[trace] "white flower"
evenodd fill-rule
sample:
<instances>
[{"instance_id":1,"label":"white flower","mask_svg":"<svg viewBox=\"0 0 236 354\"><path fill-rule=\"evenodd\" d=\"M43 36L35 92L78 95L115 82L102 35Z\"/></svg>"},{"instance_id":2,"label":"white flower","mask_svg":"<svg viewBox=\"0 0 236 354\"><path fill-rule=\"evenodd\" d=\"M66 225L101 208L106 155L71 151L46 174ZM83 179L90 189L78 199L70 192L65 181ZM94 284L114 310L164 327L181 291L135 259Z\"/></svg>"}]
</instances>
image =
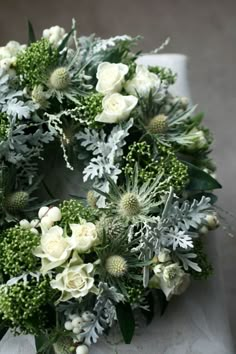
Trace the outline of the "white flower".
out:
<instances>
[{"instance_id":1,"label":"white flower","mask_svg":"<svg viewBox=\"0 0 236 354\"><path fill-rule=\"evenodd\" d=\"M104 98L102 102L103 112L99 115L97 116L95 120L100 122L107 123L117 123L126 119L130 116L131 111L134 109L137 104L138 100L135 96L129 95L131 96L124 96L118 93L114 93L110 95L105 97Z\"/></svg>"},{"instance_id":2,"label":"white flower","mask_svg":"<svg viewBox=\"0 0 236 354\"><path fill-rule=\"evenodd\" d=\"M93 292L95 291L93 274L94 268L93 264L89 263L85 264L70 266L65 268L62 273L57 274L56 279L51 281L51 287L54 289L59 289L62 293L60 300L62 301L66 301L72 298L80 299L86 296L89 292Z\"/></svg>"},{"instance_id":3,"label":"white flower","mask_svg":"<svg viewBox=\"0 0 236 354\"><path fill-rule=\"evenodd\" d=\"M81 224L70 224L70 227L72 231L72 235L70 239L70 244L72 249L76 249L79 253L82 253L86 252L97 242L98 238L96 227L93 223L89 222L85 222Z\"/></svg>"},{"instance_id":4,"label":"white flower","mask_svg":"<svg viewBox=\"0 0 236 354\"><path fill-rule=\"evenodd\" d=\"M58 226L54 226L41 235L41 242L40 246L36 247L34 251L34 255L42 259L42 267L41 269L43 274L50 270L63 264L69 257L71 253L71 250L68 237L63 237L63 229Z\"/></svg>"},{"instance_id":5,"label":"white flower","mask_svg":"<svg viewBox=\"0 0 236 354\"><path fill-rule=\"evenodd\" d=\"M48 40L54 47L58 47L59 45L66 35L65 29L61 27L57 26L52 26L52 27L43 31L43 38L49 39Z\"/></svg>"},{"instance_id":6,"label":"white flower","mask_svg":"<svg viewBox=\"0 0 236 354\"><path fill-rule=\"evenodd\" d=\"M158 258L159 262L164 263L171 260L170 254L170 250L166 249L164 249L160 251L158 255Z\"/></svg>"},{"instance_id":7,"label":"white flower","mask_svg":"<svg viewBox=\"0 0 236 354\"><path fill-rule=\"evenodd\" d=\"M46 215L47 216L42 217L40 224L41 227L43 232L44 232L52 227L54 223L53 220Z\"/></svg>"},{"instance_id":8,"label":"white flower","mask_svg":"<svg viewBox=\"0 0 236 354\"><path fill-rule=\"evenodd\" d=\"M79 345L76 349L76 354L88 354L89 352L89 350L87 346L83 344Z\"/></svg>"},{"instance_id":9,"label":"white flower","mask_svg":"<svg viewBox=\"0 0 236 354\"><path fill-rule=\"evenodd\" d=\"M50 207L47 213L47 216L54 222L60 221L62 217L62 215L60 209L57 207L52 207L51 209Z\"/></svg>"},{"instance_id":10,"label":"white flower","mask_svg":"<svg viewBox=\"0 0 236 354\"><path fill-rule=\"evenodd\" d=\"M96 86L96 90L101 93L105 95L112 93L118 92L121 90L124 80L125 76L128 72L129 69L127 65L119 63L115 64L107 62L102 62L104 63L99 64L97 71L97 77L98 81Z\"/></svg>"},{"instance_id":11,"label":"white flower","mask_svg":"<svg viewBox=\"0 0 236 354\"><path fill-rule=\"evenodd\" d=\"M165 295L168 302L173 295L179 295L183 293L188 287L190 283L190 275L184 272L180 266L176 263L166 266L163 265L163 264L155 266L153 270L155 274L149 282L149 286L153 288L154 287L162 289Z\"/></svg>"},{"instance_id":12,"label":"white flower","mask_svg":"<svg viewBox=\"0 0 236 354\"><path fill-rule=\"evenodd\" d=\"M10 75L13 76L15 75L15 70L11 68L14 66L16 62L16 55L26 47L23 45L18 44L20 43L13 41L9 41L6 46L0 47L0 69L2 69Z\"/></svg>"},{"instance_id":13,"label":"white flower","mask_svg":"<svg viewBox=\"0 0 236 354\"><path fill-rule=\"evenodd\" d=\"M49 207L45 206L44 206L40 208L38 214L39 219L42 219L42 217L46 216L47 213L49 209Z\"/></svg>"},{"instance_id":14,"label":"white flower","mask_svg":"<svg viewBox=\"0 0 236 354\"><path fill-rule=\"evenodd\" d=\"M21 219L19 223L21 228L26 229L30 229L31 227L31 225L29 221L25 219Z\"/></svg>"},{"instance_id":15,"label":"white flower","mask_svg":"<svg viewBox=\"0 0 236 354\"><path fill-rule=\"evenodd\" d=\"M134 95L138 95L142 97L147 97L152 89L153 94L157 93L157 92L160 88L161 84L160 80L156 74L152 73L143 65L137 65L136 69L136 73L134 77L125 84L125 88L128 93Z\"/></svg>"}]
</instances>

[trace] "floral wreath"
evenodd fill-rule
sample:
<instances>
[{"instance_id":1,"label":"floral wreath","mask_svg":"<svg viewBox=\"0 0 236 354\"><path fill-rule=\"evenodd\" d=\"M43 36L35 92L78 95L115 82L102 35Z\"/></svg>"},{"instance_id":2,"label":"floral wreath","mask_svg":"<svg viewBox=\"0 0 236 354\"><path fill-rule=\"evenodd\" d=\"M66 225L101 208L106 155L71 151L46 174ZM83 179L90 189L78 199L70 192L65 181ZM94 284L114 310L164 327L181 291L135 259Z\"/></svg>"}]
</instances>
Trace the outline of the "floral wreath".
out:
<instances>
[{"instance_id":1,"label":"floral wreath","mask_svg":"<svg viewBox=\"0 0 236 354\"><path fill-rule=\"evenodd\" d=\"M192 279L206 279L212 274L212 267L204 248L204 236L219 225L214 206L216 199L212 190L221 187L215 178L215 167L209 155L212 137L208 129L201 125L203 114L194 114L196 107L192 107L186 97L173 96L168 88L175 83L176 75L168 68L136 64L139 53L135 54L132 50L140 38L123 35L104 40L93 35L78 37L73 20L71 32L67 33L58 25L45 30L41 38L36 40L33 28L29 22L29 43L25 46L13 41L0 48L0 181L1 185L0 236L0 296L1 338L9 328L16 334L34 334L38 353L66 353L87 354L91 345L117 322L125 343L130 343L135 331L134 314L142 313L150 320L154 314L153 303L159 304L161 315L171 298L184 292ZM44 187L48 190L45 178L40 176L40 163L45 157L45 146L59 140L61 151L68 169L82 168L86 199L68 196L68 200L40 200L40 190Z\"/></svg>"}]
</instances>

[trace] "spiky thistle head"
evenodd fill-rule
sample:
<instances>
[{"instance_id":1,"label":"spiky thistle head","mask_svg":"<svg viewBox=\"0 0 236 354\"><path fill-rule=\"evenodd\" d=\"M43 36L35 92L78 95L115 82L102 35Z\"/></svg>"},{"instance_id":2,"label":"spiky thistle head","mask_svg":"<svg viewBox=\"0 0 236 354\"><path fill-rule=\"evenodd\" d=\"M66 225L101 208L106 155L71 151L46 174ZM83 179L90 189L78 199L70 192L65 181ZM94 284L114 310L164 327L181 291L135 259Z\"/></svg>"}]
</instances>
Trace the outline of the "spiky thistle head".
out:
<instances>
[{"instance_id":1,"label":"spiky thistle head","mask_svg":"<svg viewBox=\"0 0 236 354\"><path fill-rule=\"evenodd\" d=\"M65 67L58 67L60 68L56 68L51 74L49 80L49 86L56 90L63 90L67 89L71 82L70 74L67 68Z\"/></svg>"},{"instance_id":2,"label":"spiky thistle head","mask_svg":"<svg viewBox=\"0 0 236 354\"><path fill-rule=\"evenodd\" d=\"M119 214L125 217L131 217L135 216L139 214L141 210L141 206L137 195L136 194L131 192L126 192L128 193L123 194L120 200L119 205Z\"/></svg>"},{"instance_id":3,"label":"spiky thistle head","mask_svg":"<svg viewBox=\"0 0 236 354\"><path fill-rule=\"evenodd\" d=\"M117 255L113 255L113 256L108 257L106 261L105 268L106 270L111 276L119 278L125 275L128 269L127 261L121 256Z\"/></svg>"},{"instance_id":4,"label":"spiky thistle head","mask_svg":"<svg viewBox=\"0 0 236 354\"><path fill-rule=\"evenodd\" d=\"M22 212L27 205L29 200L29 195L27 192L23 191L17 191L6 196L6 197L4 201L4 206L7 211L12 214L17 214L20 212Z\"/></svg>"},{"instance_id":5,"label":"spiky thistle head","mask_svg":"<svg viewBox=\"0 0 236 354\"><path fill-rule=\"evenodd\" d=\"M163 114L160 114L151 119L147 127L147 131L151 134L161 134L165 133L168 127L168 118L167 116Z\"/></svg>"}]
</instances>

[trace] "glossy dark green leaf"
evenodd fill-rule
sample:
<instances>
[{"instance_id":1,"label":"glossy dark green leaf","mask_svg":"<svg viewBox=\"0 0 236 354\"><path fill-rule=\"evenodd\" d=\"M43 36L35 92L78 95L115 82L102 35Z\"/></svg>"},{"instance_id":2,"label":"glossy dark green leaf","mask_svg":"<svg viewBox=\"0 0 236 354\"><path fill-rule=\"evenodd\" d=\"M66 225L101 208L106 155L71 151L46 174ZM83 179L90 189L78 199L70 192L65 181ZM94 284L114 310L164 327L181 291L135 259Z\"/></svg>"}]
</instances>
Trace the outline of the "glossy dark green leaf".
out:
<instances>
[{"instance_id":1,"label":"glossy dark green leaf","mask_svg":"<svg viewBox=\"0 0 236 354\"><path fill-rule=\"evenodd\" d=\"M144 310L144 308L142 311L147 321L147 324L150 324L152 322L154 315L154 298L152 292L150 292L146 297L146 298L148 305L149 310L148 308L148 310Z\"/></svg>"},{"instance_id":2,"label":"glossy dark green leaf","mask_svg":"<svg viewBox=\"0 0 236 354\"><path fill-rule=\"evenodd\" d=\"M120 328L124 341L126 344L130 344L132 340L134 334L135 328L135 322L132 309L129 303L119 303L116 305L116 309L117 317Z\"/></svg>"},{"instance_id":3,"label":"glossy dark green leaf","mask_svg":"<svg viewBox=\"0 0 236 354\"><path fill-rule=\"evenodd\" d=\"M160 315L163 316L166 311L167 308L169 303L166 299L166 297L162 290L157 290L158 298L158 300L160 308Z\"/></svg>"},{"instance_id":4,"label":"glossy dark green leaf","mask_svg":"<svg viewBox=\"0 0 236 354\"><path fill-rule=\"evenodd\" d=\"M194 165L191 164L187 162L183 161L183 163L187 165L189 174L190 181L186 188L187 190L192 191L197 191L212 190L222 188L221 184L207 173L202 170Z\"/></svg>"},{"instance_id":5,"label":"glossy dark green leaf","mask_svg":"<svg viewBox=\"0 0 236 354\"><path fill-rule=\"evenodd\" d=\"M37 354L55 354L51 340L45 335L35 336L35 343Z\"/></svg>"},{"instance_id":6,"label":"glossy dark green leaf","mask_svg":"<svg viewBox=\"0 0 236 354\"><path fill-rule=\"evenodd\" d=\"M30 45L32 43L36 42L36 36L31 22L28 19L28 44Z\"/></svg>"},{"instance_id":7,"label":"glossy dark green leaf","mask_svg":"<svg viewBox=\"0 0 236 354\"><path fill-rule=\"evenodd\" d=\"M8 328L3 321L0 325L0 341L2 339L8 330Z\"/></svg>"},{"instance_id":8,"label":"glossy dark green leaf","mask_svg":"<svg viewBox=\"0 0 236 354\"><path fill-rule=\"evenodd\" d=\"M65 37L60 44L58 48L58 52L61 52L65 47L71 36L75 29L73 27L71 30Z\"/></svg>"}]
</instances>

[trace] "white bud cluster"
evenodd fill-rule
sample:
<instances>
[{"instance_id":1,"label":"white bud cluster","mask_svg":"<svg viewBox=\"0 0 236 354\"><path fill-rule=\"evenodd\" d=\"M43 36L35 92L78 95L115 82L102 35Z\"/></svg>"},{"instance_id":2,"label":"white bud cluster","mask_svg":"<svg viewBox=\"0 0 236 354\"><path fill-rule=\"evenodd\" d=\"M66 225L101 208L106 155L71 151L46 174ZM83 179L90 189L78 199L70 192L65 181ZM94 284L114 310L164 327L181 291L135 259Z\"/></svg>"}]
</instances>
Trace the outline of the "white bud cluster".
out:
<instances>
[{"instance_id":1,"label":"white bud cluster","mask_svg":"<svg viewBox=\"0 0 236 354\"><path fill-rule=\"evenodd\" d=\"M62 217L60 209L57 207L50 207L45 206L41 207L38 213L38 216L40 220L40 226L47 229L51 228L55 222L60 221Z\"/></svg>"},{"instance_id":2,"label":"white bud cluster","mask_svg":"<svg viewBox=\"0 0 236 354\"><path fill-rule=\"evenodd\" d=\"M30 222L26 219L22 219L19 223L21 228L25 229L29 229L31 232L35 234L39 234L38 230L37 229L40 225L40 223L38 219L35 219Z\"/></svg>"},{"instance_id":3,"label":"white bud cluster","mask_svg":"<svg viewBox=\"0 0 236 354\"><path fill-rule=\"evenodd\" d=\"M71 331L75 334L77 340L80 342L82 341L81 335L80 335L83 330L84 325L88 323L93 323L95 320L95 315L89 311L86 311L80 316L76 314L69 314L67 320L64 325L66 330Z\"/></svg>"}]
</instances>

